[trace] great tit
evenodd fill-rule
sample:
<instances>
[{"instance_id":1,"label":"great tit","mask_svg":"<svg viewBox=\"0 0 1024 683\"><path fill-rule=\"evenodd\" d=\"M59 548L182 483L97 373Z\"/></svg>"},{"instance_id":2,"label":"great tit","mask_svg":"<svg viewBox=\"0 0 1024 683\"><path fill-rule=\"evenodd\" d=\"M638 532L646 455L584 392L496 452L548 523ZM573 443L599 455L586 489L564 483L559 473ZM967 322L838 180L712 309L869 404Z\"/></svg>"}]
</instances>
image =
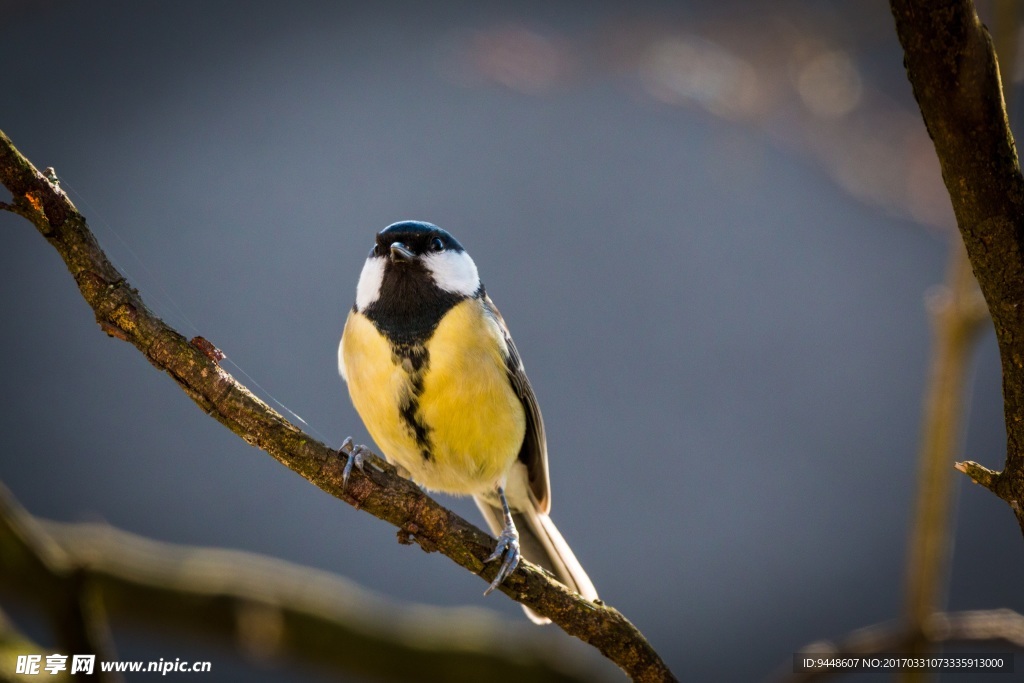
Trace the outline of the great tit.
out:
<instances>
[{"instance_id":1,"label":"great tit","mask_svg":"<svg viewBox=\"0 0 1024 683\"><path fill-rule=\"evenodd\" d=\"M427 489L457 495L471 495L499 542L487 561L502 560L499 572L484 594L488 594L515 570L522 556L543 567L588 600L598 598L594 586L550 518L551 500L545 431L537 400L504 320L484 289L474 261L454 237L436 225L417 221L396 222L379 232L362 270L338 350L339 372L347 383L351 400L375 442L398 471ZM353 450L345 473L362 460L362 446ZM549 621L526 608L527 615L538 624Z\"/></svg>"}]
</instances>

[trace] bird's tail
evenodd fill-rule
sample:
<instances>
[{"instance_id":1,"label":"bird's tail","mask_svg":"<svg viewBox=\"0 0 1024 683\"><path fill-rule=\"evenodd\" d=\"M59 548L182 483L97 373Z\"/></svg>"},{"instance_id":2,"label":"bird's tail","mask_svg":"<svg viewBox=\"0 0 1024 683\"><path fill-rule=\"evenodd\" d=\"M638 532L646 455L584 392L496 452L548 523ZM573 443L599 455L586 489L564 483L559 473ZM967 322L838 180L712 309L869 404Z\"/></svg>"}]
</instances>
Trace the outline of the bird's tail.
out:
<instances>
[{"instance_id":1,"label":"bird's tail","mask_svg":"<svg viewBox=\"0 0 1024 683\"><path fill-rule=\"evenodd\" d=\"M590 601L598 597L593 584L570 548L548 515L529 507L525 510L513 510L512 517L520 536L520 547L523 557L549 571L568 587ZM492 532L496 535L500 533L504 525L502 510L493 506L480 497L473 497ZM531 620L539 624L551 623L549 619L541 616L524 606L524 611Z\"/></svg>"}]
</instances>

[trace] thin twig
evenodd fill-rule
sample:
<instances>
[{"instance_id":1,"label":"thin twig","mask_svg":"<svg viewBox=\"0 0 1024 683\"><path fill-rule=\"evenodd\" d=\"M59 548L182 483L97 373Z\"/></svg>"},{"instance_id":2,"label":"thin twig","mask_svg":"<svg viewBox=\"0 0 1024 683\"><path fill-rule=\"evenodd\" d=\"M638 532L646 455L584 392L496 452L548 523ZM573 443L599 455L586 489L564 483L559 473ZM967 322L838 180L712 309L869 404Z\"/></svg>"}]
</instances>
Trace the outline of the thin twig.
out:
<instances>
[{"instance_id":1,"label":"thin twig","mask_svg":"<svg viewBox=\"0 0 1024 683\"><path fill-rule=\"evenodd\" d=\"M973 482L994 491L995 484L1000 473L987 468L973 461L964 461L955 463L955 469L967 475Z\"/></svg>"}]
</instances>

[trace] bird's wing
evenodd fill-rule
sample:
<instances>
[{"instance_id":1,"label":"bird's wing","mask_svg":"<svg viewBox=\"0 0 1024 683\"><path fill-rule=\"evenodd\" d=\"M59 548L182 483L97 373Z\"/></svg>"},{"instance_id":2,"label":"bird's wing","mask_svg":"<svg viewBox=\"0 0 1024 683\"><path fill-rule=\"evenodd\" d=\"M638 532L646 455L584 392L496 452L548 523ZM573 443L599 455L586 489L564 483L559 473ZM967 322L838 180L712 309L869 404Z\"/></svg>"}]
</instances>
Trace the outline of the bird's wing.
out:
<instances>
[{"instance_id":1,"label":"bird's wing","mask_svg":"<svg viewBox=\"0 0 1024 683\"><path fill-rule=\"evenodd\" d=\"M489 296L484 294L483 303L494 317L502 332L507 350L505 361L509 379L524 407L526 419L526 430L524 439L518 458L526 465L530 490L535 498L538 511L546 514L550 512L551 503L546 440L542 416L533 390L525 371L516 346L500 313Z\"/></svg>"}]
</instances>

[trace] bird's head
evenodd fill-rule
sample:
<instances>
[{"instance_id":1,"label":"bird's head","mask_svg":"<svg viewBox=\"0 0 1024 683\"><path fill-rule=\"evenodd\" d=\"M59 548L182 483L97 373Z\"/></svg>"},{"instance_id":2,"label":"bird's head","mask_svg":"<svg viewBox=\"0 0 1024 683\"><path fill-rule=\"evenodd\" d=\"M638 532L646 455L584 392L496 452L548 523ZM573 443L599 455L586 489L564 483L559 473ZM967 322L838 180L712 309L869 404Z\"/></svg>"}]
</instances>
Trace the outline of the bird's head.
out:
<instances>
[{"instance_id":1,"label":"bird's head","mask_svg":"<svg viewBox=\"0 0 1024 683\"><path fill-rule=\"evenodd\" d=\"M362 312L382 298L422 296L432 290L462 297L473 297L480 291L481 285L476 265L460 243L448 232L431 223L416 221L403 221L392 224L378 233L363 268L357 289L356 308Z\"/></svg>"}]
</instances>

